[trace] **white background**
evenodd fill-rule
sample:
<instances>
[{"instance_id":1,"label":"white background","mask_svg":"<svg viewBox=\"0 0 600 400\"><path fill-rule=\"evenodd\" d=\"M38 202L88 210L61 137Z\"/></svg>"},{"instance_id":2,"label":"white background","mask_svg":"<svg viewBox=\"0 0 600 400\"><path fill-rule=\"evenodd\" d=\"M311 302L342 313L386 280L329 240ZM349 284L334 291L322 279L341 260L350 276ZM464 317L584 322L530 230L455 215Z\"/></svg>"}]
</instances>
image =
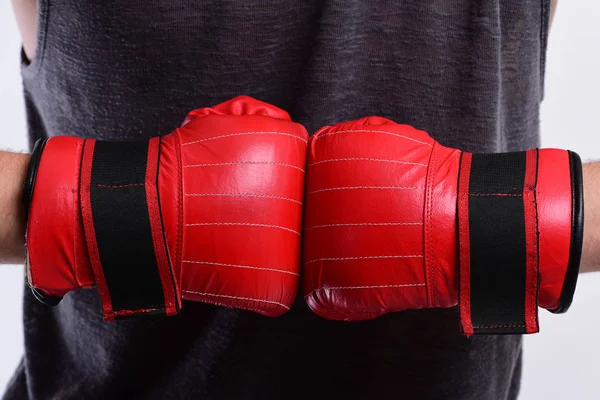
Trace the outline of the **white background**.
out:
<instances>
[{"instance_id":1,"label":"white background","mask_svg":"<svg viewBox=\"0 0 600 400\"><path fill-rule=\"evenodd\" d=\"M600 113L600 2L593 0L562 0L559 4L550 36L547 65L546 95L542 108L542 143L544 147L568 148L579 153L584 160L600 159L600 127L597 119ZM541 333L525 337L524 348L524 372L521 399L576 399L583 400L600 398L600 324L600 274L581 277L573 306L566 315L554 315L541 310ZM9 1L0 1L0 149L26 150L24 107L22 101L19 67L19 37ZM0 266L0 394L10 378L22 353L23 346L21 305L23 270L22 266Z\"/></svg>"}]
</instances>

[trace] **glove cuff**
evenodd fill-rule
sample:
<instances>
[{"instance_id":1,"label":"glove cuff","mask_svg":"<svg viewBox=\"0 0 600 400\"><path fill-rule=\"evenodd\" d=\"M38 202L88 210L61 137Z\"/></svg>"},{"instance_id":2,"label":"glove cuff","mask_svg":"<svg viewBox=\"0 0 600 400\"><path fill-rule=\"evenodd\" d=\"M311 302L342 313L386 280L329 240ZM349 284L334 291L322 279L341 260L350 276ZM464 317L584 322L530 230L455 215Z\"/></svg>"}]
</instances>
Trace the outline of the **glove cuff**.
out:
<instances>
[{"instance_id":1,"label":"glove cuff","mask_svg":"<svg viewBox=\"0 0 600 400\"><path fill-rule=\"evenodd\" d=\"M582 162L578 154L568 150L571 193L571 202L569 246L567 266L565 272L561 281L562 285L558 304L553 308L549 306L544 306L554 313L565 313L569 308L572 302L578 279L583 242L584 211L583 196Z\"/></svg>"},{"instance_id":2,"label":"glove cuff","mask_svg":"<svg viewBox=\"0 0 600 400\"><path fill-rule=\"evenodd\" d=\"M538 332L538 306L557 312L565 312L570 305L575 288L581 254L583 217L581 162L575 153L552 149L500 154L475 154L463 153L459 182L458 208L460 265L459 270L459 301L462 327L465 334L521 334Z\"/></svg>"},{"instance_id":3,"label":"glove cuff","mask_svg":"<svg viewBox=\"0 0 600 400\"><path fill-rule=\"evenodd\" d=\"M95 284L90 266L82 230L78 191L80 164L83 145L83 139L71 137L55 137L36 142L28 169L28 173L24 185L24 197L26 213L26 266L28 282L35 297L46 304L56 305L67 292L82 287L88 287Z\"/></svg>"},{"instance_id":4,"label":"glove cuff","mask_svg":"<svg viewBox=\"0 0 600 400\"><path fill-rule=\"evenodd\" d=\"M54 137L36 144L31 160L24 190L27 214L26 244L28 281L36 298L45 304L56 305L67 292L82 287L97 286L102 300L104 318L108 320L135 315L165 314L172 315L179 311L181 300L177 282L168 256L158 191L158 175L160 156L160 138L136 142L107 142L69 137Z\"/></svg>"},{"instance_id":5,"label":"glove cuff","mask_svg":"<svg viewBox=\"0 0 600 400\"><path fill-rule=\"evenodd\" d=\"M42 152L48 139L38 139L35 143L32 151L25 181L23 185L23 199L25 211L25 221L28 221L29 217L29 211L32 203L34 186L41 157ZM26 263L27 276L31 291L35 298L42 303L49 306L56 306L62 300L62 296L53 296L46 293L42 290L40 290L33 286L33 282L31 274L29 251L26 254Z\"/></svg>"}]
</instances>

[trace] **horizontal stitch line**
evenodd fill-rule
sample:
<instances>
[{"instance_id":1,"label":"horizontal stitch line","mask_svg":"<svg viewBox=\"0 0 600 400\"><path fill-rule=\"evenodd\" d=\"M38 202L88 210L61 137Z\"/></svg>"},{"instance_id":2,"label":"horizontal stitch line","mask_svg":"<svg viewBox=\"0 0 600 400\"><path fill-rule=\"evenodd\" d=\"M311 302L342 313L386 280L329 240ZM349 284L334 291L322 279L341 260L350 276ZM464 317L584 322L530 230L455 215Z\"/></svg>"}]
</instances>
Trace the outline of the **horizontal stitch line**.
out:
<instances>
[{"instance_id":1,"label":"horizontal stitch line","mask_svg":"<svg viewBox=\"0 0 600 400\"><path fill-rule=\"evenodd\" d=\"M184 165L184 168L205 167L218 166L241 165L275 165L293 168L305 173L304 169L294 165L283 163L276 162L248 161L241 161L239 162L234 162L214 163L196 164Z\"/></svg>"},{"instance_id":2,"label":"horizontal stitch line","mask_svg":"<svg viewBox=\"0 0 600 400\"><path fill-rule=\"evenodd\" d=\"M259 313L263 312L264 310L257 308L248 307L237 304L236 303L235 308L235 309L239 309L244 310L251 311ZM211 304L223 307L231 308L232 306L225 303L226 302L221 301L211 300Z\"/></svg>"},{"instance_id":3,"label":"horizontal stitch line","mask_svg":"<svg viewBox=\"0 0 600 400\"><path fill-rule=\"evenodd\" d=\"M487 197L485 196L493 197L497 197L495 196L502 197L522 197L522 194L509 194L501 193L481 194L473 194L469 193L468 195L470 196L481 197Z\"/></svg>"},{"instance_id":4,"label":"horizontal stitch line","mask_svg":"<svg viewBox=\"0 0 600 400\"><path fill-rule=\"evenodd\" d=\"M261 132L255 131L257 132L245 132L237 133L222 135L217 136L193 141L182 143L183 146L198 143L214 140L230 137L240 136L247 135L277 135L291 137L300 140L305 143L307 143L307 140L295 135L283 132L271 131Z\"/></svg>"},{"instance_id":5,"label":"horizontal stitch line","mask_svg":"<svg viewBox=\"0 0 600 400\"><path fill-rule=\"evenodd\" d=\"M263 268L254 266L244 265L231 264L219 263L205 261L201 261L183 260L184 263L203 264L208 265L221 266L238 268L249 269L253 269L263 271L269 271L283 273L298 276L300 274L289 271L271 268Z\"/></svg>"},{"instance_id":6,"label":"horizontal stitch line","mask_svg":"<svg viewBox=\"0 0 600 400\"><path fill-rule=\"evenodd\" d=\"M184 196L199 197L246 197L267 198L276 199L288 201L296 203L302 206L302 202L294 199L280 196L270 195L265 195L249 193L189 193Z\"/></svg>"},{"instance_id":7,"label":"horizontal stitch line","mask_svg":"<svg viewBox=\"0 0 600 400\"><path fill-rule=\"evenodd\" d=\"M409 187L387 186L351 186L347 187L341 187L321 189L317 190L307 193L307 195L328 191L347 190L374 189L389 190L422 190L425 188L419 187Z\"/></svg>"},{"instance_id":8,"label":"horizontal stitch line","mask_svg":"<svg viewBox=\"0 0 600 400\"><path fill-rule=\"evenodd\" d=\"M331 132L314 137L315 139L319 139L325 136L327 136L345 133L378 133L390 135L406 139L427 146L432 147L432 145L428 143L421 141L411 137L387 131L377 130L341 130L343 131Z\"/></svg>"},{"instance_id":9,"label":"horizontal stitch line","mask_svg":"<svg viewBox=\"0 0 600 400\"><path fill-rule=\"evenodd\" d=\"M115 188L113 189L123 188L134 187L145 186L145 183L132 183L134 184L115 185L108 185L98 184L94 185L97 187L106 188Z\"/></svg>"},{"instance_id":10,"label":"horizontal stitch line","mask_svg":"<svg viewBox=\"0 0 600 400\"><path fill-rule=\"evenodd\" d=\"M308 167L324 163L336 162L349 161L364 161L383 162L394 163L414 165L425 167L427 167L427 164L406 161L394 160L379 159L373 158L340 158L338 159L329 159L316 162L308 165Z\"/></svg>"},{"instance_id":11,"label":"horizontal stitch line","mask_svg":"<svg viewBox=\"0 0 600 400\"><path fill-rule=\"evenodd\" d=\"M329 227L335 227L358 226L419 226L424 224L420 222L399 222L397 223L356 223L338 224L334 224L318 225L306 228L307 229L313 229Z\"/></svg>"},{"instance_id":12,"label":"horizontal stitch line","mask_svg":"<svg viewBox=\"0 0 600 400\"><path fill-rule=\"evenodd\" d=\"M263 309L248 307L237 304L236 303L235 308L235 309L239 309L244 310L260 313L265 311ZM231 308L232 306L222 301L211 300L211 304L223 307Z\"/></svg>"},{"instance_id":13,"label":"horizontal stitch line","mask_svg":"<svg viewBox=\"0 0 600 400\"><path fill-rule=\"evenodd\" d=\"M225 298L235 299L249 301L253 301L277 305L289 310L289 307L279 302L275 301L267 300L252 298L234 296L228 295L224 295L213 293L207 293L199 292L184 290L183 293L199 295L206 296L211 296Z\"/></svg>"},{"instance_id":14,"label":"horizontal stitch line","mask_svg":"<svg viewBox=\"0 0 600 400\"><path fill-rule=\"evenodd\" d=\"M146 308L140 309L117 310L110 311L108 314L114 315L116 316L131 315L135 313L146 313L156 311L164 310L166 307L162 305L151 305Z\"/></svg>"},{"instance_id":15,"label":"horizontal stitch line","mask_svg":"<svg viewBox=\"0 0 600 400\"><path fill-rule=\"evenodd\" d=\"M420 287L425 286L425 283L418 283L414 284L407 284L385 285L359 286L351 286L329 287L323 287L317 288L311 291L311 292L304 296L305 298L310 296L314 294L314 293L318 291L329 290L346 290L365 289L388 288L412 287Z\"/></svg>"},{"instance_id":16,"label":"horizontal stitch line","mask_svg":"<svg viewBox=\"0 0 600 400\"><path fill-rule=\"evenodd\" d=\"M247 223L194 223L185 225L189 227L200 226L241 226L260 227L264 227L280 229L288 231L296 234L301 236L300 232L294 230L290 228L285 227L276 225L263 224Z\"/></svg>"},{"instance_id":17,"label":"horizontal stitch line","mask_svg":"<svg viewBox=\"0 0 600 400\"><path fill-rule=\"evenodd\" d=\"M385 255L380 256L371 256L353 257L331 258L321 258L305 262L304 265L317 262L324 261L346 261L356 260L379 259L389 259L412 258L422 258L424 255L391 255L389 256Z\"/></svg>"},{"instance_id":18,"label":"horizontal stitch line","mask_svg":"<svg viewBox=\"0 0 600 400\"><path fill-rule=\"evenodd\" d=\"M523 328L526 326L523 324L516 324L514 325L490 325L488 326L474 325L473 328L490 328L488 329L495 328Z\"/></svg>"}]
</instances>

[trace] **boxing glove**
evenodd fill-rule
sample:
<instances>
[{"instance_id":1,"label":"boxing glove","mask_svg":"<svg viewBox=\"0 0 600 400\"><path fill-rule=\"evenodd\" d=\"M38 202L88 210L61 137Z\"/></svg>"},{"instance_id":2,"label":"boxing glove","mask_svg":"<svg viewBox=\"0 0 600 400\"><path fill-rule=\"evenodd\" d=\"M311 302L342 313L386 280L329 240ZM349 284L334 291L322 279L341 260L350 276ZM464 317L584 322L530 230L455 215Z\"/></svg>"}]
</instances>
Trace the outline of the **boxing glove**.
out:
<instances>
[{"instance_id":1,"label":"boxing glove","mask_svg":"<svg viewBox=\"0 0 600 400\"><path fill-rule=\"evenodd\" d=\"M291 121L286 111L248 97L239 97L213 107L191 111L180 128L164 136L136 142L110 142L72 137L54 137L37 143L31 160L25 192L28 213L26 235L28 281L35 295L46 303L55 304L68 292L78 288L97 287L101 296L104 318L108 320L130 316L152 314L173 315L179 311L182 300L191 300L250 310L268 316L278 316L289 309L297 293L299 282L301 225L306 149L308 136L304 127Z\"/></svg>"},{"instance_id":2,"label":"boxing glove","mask_svg":"<svg viewBox=\"0 0 600 400\"><path fill-rule=\"evenodd\" d=\"M323 128L310 139L308 150L303 258L303 288L306 301L313 311L326 318L344 320L366 320L399 310L459 306L461 326L466 335L481 333L532 333L538 331L537 306L556 312L565 312L571 302L577 279L582 242L583 216L581 162L576 153L554 149L539 149L505 154L473 154L442 146L423 131L379 117L369 117Z\"/></svg>"}]
</instances>

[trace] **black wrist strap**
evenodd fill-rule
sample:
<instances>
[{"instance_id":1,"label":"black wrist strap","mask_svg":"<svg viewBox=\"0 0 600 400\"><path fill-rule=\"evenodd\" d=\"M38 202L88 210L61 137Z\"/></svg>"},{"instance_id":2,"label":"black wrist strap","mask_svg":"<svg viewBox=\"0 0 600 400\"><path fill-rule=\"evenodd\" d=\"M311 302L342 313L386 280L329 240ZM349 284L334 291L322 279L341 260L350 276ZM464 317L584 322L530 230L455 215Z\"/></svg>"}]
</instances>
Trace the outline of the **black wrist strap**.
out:
<instances>
[{"instance_id":1,"label":"black wrist strap","mask_svg":"<svg viewBox=\"0 0 600 400\"><path fill-rule=\"evenodd\" d=\"M539 252L537 230L537 210L535 194L538 152L534 150L529 152L490 154L476 154L462 153L459 189L459 227L460 245L459 300L463 333L467 335L478 334L516 334L538 332L538 284Z\"/></svg>"},{"instance_id":2,"label":"black wrist strap","mask_svg":"<svg viewBox=\"0 0 600 400\"><path fill-rule=\"evenodd\" d=\"M122 142L85 141L81 165L80 191L82 217L89 255L97 286L102 299L104 316L108 320L147 315L172 315L179 312L181 300L175 275L168 256L158 190L158 178L161 139L157 137L148 141Z\"/></svg>"},{"instance_id":3,"label":"black wrist strap","mask_svg":"<svg viewBox=\"0 0 600 400\"><path fill-rule=\"evenodd\" d=\"M145 315L172 315L179 312L181 301L178 285L168 254L161 210L158 184L161 137L144 141L128 142L105 142L88 139L84 141L81 157L79 178L80 220L74 222L83 224L85 236L72 240L85 240L90 262L102 301L104 317L109 320ZM23 189L24 206L28 218L42 154L48 139L35 142ZM33 295L44 304L54 306L60 302L61 298L46 295L41 290L31 287ZM40 268L53 268L52 260L47 260ZM27 270L29 275L29 262L27 258Z\"/></svg>"},{"instance_id":4,"label":"black wrist strap","mask_svg":"<svg viewBox=\"0 0 600 400\"><path fill-rule=\"evenodd\" d=\"M523 334L539 332L538 314L539 268L539 239L537 189L539 150L530 150L523 152L492 154L477 154L463 153L461 158L458 208L460 253L459 282L459 304L463 334ZM583 193L581 161L576 153L569 152L572 196L572 208L571 241L568 265L558 308L552 312L565 312L571 304L578 276L583 234Z\"/></svg>"}]
</instances>

